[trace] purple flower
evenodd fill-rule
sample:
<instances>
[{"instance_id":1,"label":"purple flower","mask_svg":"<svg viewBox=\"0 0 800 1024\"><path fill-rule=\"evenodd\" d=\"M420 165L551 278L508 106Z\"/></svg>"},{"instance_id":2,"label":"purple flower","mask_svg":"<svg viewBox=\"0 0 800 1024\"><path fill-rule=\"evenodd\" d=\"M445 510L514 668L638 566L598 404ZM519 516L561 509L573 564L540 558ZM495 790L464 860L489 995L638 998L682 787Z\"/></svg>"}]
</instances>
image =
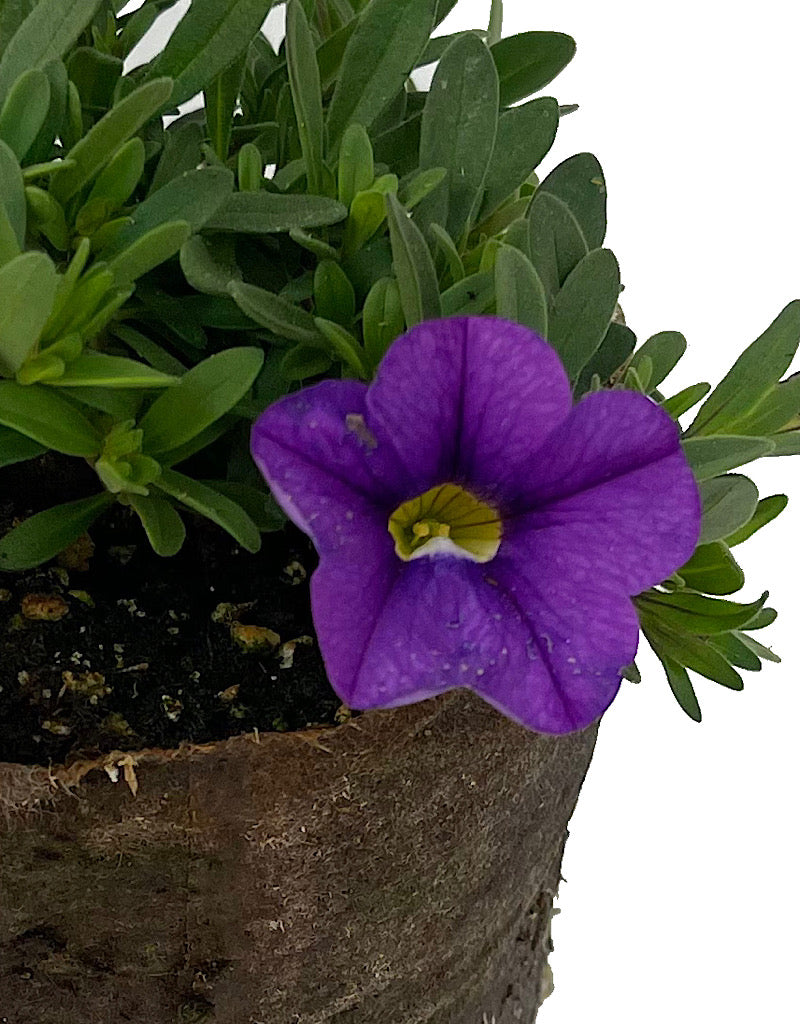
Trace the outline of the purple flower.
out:
<instances>
[{"instance_id":1,"label":"purple flower","mask_svg":"<svg viewBox=\"0 0 800 1024\"><path fill-rule=\"evenodd\" d=\"M544 733L564 733L585 727L600 716L618 692L622 669L634 659L640 627L631 597L666 578L691 556L699 535L700 505L695 479L681 451L676 423L648 397L629 391L600 391L573 404L569 382L556 352L537 335L518 325L494 318L456 318L423 323L398 339L387 353L372 384L329 380L286 397L265 411L253 427L253 456L287 515L312 538L321 558L310 587L314 621L330 681L345 704L358 709L398 706L466 685L517 722Z\"/></svg>"}]
</instances>

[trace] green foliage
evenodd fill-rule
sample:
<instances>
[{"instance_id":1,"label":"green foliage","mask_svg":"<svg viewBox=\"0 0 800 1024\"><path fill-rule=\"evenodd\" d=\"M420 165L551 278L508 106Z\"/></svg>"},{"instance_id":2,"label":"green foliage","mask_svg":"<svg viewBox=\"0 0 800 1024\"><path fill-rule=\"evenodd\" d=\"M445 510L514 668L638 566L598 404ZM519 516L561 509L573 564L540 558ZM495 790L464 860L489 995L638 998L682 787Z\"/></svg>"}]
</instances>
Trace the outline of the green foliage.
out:
<instances>
[{"instance_id":1,"label":"green foliage","mask_svg":"<svg viewBox=\"0 0 800 1024\"><path fill-rule=\"evenodd\" d=\"M160 55L125 75L123 61L171 0L152 0L122 18L100 0L16 0L0 9L0 468L53 452L85 459L96 471L97 493L31 516L0 539L0 567L21 569L50 559L116 501L132 509L155 551L168 557L184 544L187 512L211 519L249 550L284 520L265 488L255 483L242 427L267 403L320 376L371 378L392 341L408 327L437 316L496 314L533 327L561 353L577 398L592 390L630 388L646 394L672 416L699 486L703 510L701 540L686 566L635 600L642 627L684 712L700 720L694 673L733 689L774 654L751 635L776 617L763 603L731 600L746 584L732 551L782 512L786 496L759 497L754 483L735 471L758 458L800 454L800 375L785 377L800 341L800 302L791 303L714 389L702 382L665 394L661 390L687 349L681 333L662 330L639 346L618 305L621 285L617 260L605 244L607 183L596 157L582 152L558 164L540 183L535 173L552 146L565 108L552 96L535 96L569 63L576 49L571 37L547 30L500 38L502 3L492 2L489 27L430 38L456 0L289 0L286 43L276 49L258 32L273 0L194 0ZM412 85L410 71L437 62L429 92ZM165 119L164 114L200 92L203 109ZM691 427L682 430L680 419L702 401Z\"/></svg>"}]
</instances>

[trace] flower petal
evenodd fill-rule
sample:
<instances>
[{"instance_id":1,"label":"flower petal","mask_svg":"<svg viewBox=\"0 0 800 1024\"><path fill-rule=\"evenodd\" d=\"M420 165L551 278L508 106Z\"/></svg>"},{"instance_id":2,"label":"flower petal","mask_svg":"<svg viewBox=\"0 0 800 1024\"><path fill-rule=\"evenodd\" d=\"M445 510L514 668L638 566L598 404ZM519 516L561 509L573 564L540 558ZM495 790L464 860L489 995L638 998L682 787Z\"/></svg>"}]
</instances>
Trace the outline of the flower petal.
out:
<instances>
[{"instance_id":1,"label":"flower petal","mask_svg":"<svg viewBox=\"0 0 800 1024\"><path fill-rule=\"evenodd\" d=\"M667 414L642 395L623 391L592 394L577 405L566 423L549 439L530 469L534 484L526 487L523 502L534 510L509 520L507 537L515 546L521 563L547 556L553 562L568 567L574 580L589 591L601 578L630 596L664 580L691 557L699 537L701 509L697 483L681 449L677 427Z\"/></svg>"},{"instance_id":2,"label":"flower petal","mask_svg":"<svg viewBox=\"0 0 800 1024\"><path fill-rule=\"evenodd\" d=\"M566 417L572 405L568 379L556 352L531 330L501 319L481 317L445 319L423 323L398 339L387 352L367 396L370 423L379 422L422 492L442 481L469 482L482 491L496 492L498 482L513 483L518 469Z\"/></svg>"},{"instance_id":3,"label":"flower petal","mask_svg":"<svg viewBox=\"0 0 800 1024\"><path fill-rule=\"evenodd\" d=\"M387 530L388 515L396 505L395 491L405 493L404 472L391 445L384 437L376 437L366 425L365 385L359 382L330 380L288 396L268 408L254 424L251 442L253 456L276 498L292 521L311 537L320 554L359 545L360 530L377 525L392 545Z\"/></svg>"}]
</instances>

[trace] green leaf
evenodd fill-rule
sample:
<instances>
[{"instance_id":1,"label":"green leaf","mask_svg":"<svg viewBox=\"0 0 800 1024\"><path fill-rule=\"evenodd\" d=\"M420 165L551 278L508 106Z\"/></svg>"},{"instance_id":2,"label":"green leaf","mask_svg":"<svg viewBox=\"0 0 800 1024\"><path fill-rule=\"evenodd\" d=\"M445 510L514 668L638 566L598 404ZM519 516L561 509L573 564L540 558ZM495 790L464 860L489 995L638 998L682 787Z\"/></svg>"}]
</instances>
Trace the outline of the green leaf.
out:
<instances>
[{"instance_id":1,"label":"green leaf","mask_svg":"<svg viewBox=\"0 0 800 1024\"><path fill-rule=\"evenodd\" d=\"M770 452L770 456L784 456L800 454L800 430L791 430L772 435L770 439L774 445L774 450Z\"/></svg>"},{"instance_id":2,"label":"green leaf","mask_svg":"<svg viewBox=\"0 0 800 1024\"><path fill-rule=\"evenodd\" d=\"M774 609L768 608L762 608L741 627L749 631L764 628L772 624L777 619L777 613Z\"/></svg>"},{"instance_id":3,"label":"green leaf","mask_svg":"<svg viewBox=\"0 0 800 1024\"><path fill-rule=\"evenodd\" d=\"M245 71L245 58L240 57L219 73L206 87L204 91L206 122L209 137L215 153L223 163L227 160L235 111Z\"/></svg>"},{"instance_id":4,"label":"green leaf","mask_svg":"<svg viewBox=\"0 0 800 1024\"><path fill-rule=\"evenodd\" d=\"M453 240L444 228L434 222L429 225L429 234L438 250L445 258L453 283L463 280L465 276L465 269L461 257Z\"/></svg>"},{"instance_id":5,"label":"green leaf","mask_svg":"<svg viewBox=\"0 0 800 1024\"><path fill-rule=\"evenodd\" d=\"M495 301L495 287L494 274L487 272L479 272L468 276L457 282L442 293L440 298L442 315L446 317L459 316L470 316L486 314Z\"/></svg>"},{"instance_id":6,"label":"green leaf","mask_svg":"<svg viewBox=\"0 0 800 1024\"><path fill-rule=\"evenodd\" d=\"M286 34L285 43L288 74L308 183L308 191L316 195L323 194L323 154L324 128L322 94L315 44L300 0L289 0L286 10Z\"/></svg>"},{"instance_id":7,"label":"green leaf","mask_svg":"<svg viewBox=\"0 0 800 1024\"><path fill-rule=\"evenodd\" d=\"M63 205L97 174L109 161L121 146L131 138L157 111L169 97L172 89L172 79L161 78L140 87L118 103L101 118L68 152L67 157L73 162L66 169L53 177L50 192Z\"/></svg>"},{"instance_id":8,"label":"green leaf","mask_svg":"<svg viewBox=\"0 0 800 1024\"><path fill-rule=\"evenodd\" d=\"M707 678L738 692L743 689L743 681L740 675L716 649L705 639L669 632L668 649L670 654L677 662Z\"/></svg>"},{"instance_id":9,"label":"green leaf","mask_svg":"<svg viewBox=\"0 0 800 1024\"><path fill-rule=\"evenodd\" d=\"M480 219L487 217L525 183L550 150L555 139L559 121L558 104L554 98L543 97L504 111L499 118L494 150L485 179L486 190L480 213Z\"/></svg>"},{"instance_id":10,"label":"green leaf","mask_svg":"<svg viewBox=\"0 0 800 1024\"><path fill-rule=\"evenodd\" d=\"M314 323L313 316L304 309L282 297L253 285L240 282L232 282L228 287L229 293L243 312L257 323L279 336L292 341L321 347L324 342Z\"/></svg>"},{"instance_id":11,"label":"green leaf","mask_svg":"<svg viewBox=\"0 0 800 1024\"><path fill-rule=\"evenodd\" d=\"M522 252L508 245L501 245L495 262L495 287L497 315L527 326L544 338L548 332L548 321L547 300L541 280L531 262Z\"/></svg>"},{"instance_id":12,"label":"green leaf","mask_svg":"<svg viewBox=\"0 0 800 1024\"><path fill-rule=\"evenodd\" d=\"M28 518L0 539L0 571L18 571L36 567L54 557L85 532L97 518L114 500L112 495L104 493L53 507Z\"/></svg>"},{"instance_id":13,"label":"green leaf","mask_svg":"<svg viewBox=\"0 0 800 1024\"><path fill-rule=\"evenodd\" d=\"M36 139L43 125L50 106L50 86L48 76L39 68L32 68L27 71L14 83L0 111L0 135L21 162Z\"/></svg>"},{"instance_id":14,"label":"green leaf","mask_svg":"<svg viewBox=\"0 0 800 1024\"><path fill-rule=\"evenodd\" d=\"M233 408L250 389L263 363L263 350L252 347L226 349L202 361L184 375L177 384L169 388L156 399L138 424L144 432L143 450L152 455L166 454L190 440Z\"/></svg>"},{"instance_id":15,"label":"green leaf","mask_svg":"<svg viewBox=\"0 0 800 1024\"><path fill-rule=\"evenodd\" d=\"M399 287L394 278L381 278L371 288L364 302L362 325L365 352L373 367L377 367L393 340L403 332L405 324Z\"/></svg>"},{"instance_id":16,"label":"green leaf","mask_svg":"<svg viewBox=\"0 0 800 1024\"><path fill-rule=\"evenodd\" d=\"M589 390L591 379L596 374L602 383L609 382L614 374L624 365L633 352L636 344L636 336L626 325L612 321L600 346L581 372L576 389L576 394L580 395Z\"/></svg>"},{"instance_id":17,"label":"green leaf","mask_svg":"<svg viewBox=\"0 0 800 1024\"><path fill-rule=\"evenodd\" d=\"M0 138L0 265L10 258L17 255L25 243L26 219L26 203L22 171L16 158L7 144Z\"/></svg>"},{"instance_id":18,"label":"green leaf","mask_svg":"<svg viewBox=\"0 0 800 1024\"><path fill-rule=\"evenodd\" d=\"M188 283L196 290L205 294L228 297L228 285L233 281L242 281L242 272L236 261L235 246L233 240L226 236L214 236L192 235L182 246L180 252L181 267Z\"/></svg>"},{"instance_id":19,"label":"green leaf","mask_svg":"<svg viewBox=\"0 0 800 1024\"><path fill-rule=\"evenodd\" d=\"M406 79L426 44L433 28L436 0L372 0L361 16L355 29L347 44L338 78L327 116L328 145L332 154L337 151L345 130L352 123L359 123L368 129L393 97L403 88Z\"/></svg>"},{"instance_id":20,"label":"green leaf","mask_svg":"<svg viewBox=\"0 0 800 1024\"><path fill-rule=\"evenodd\" d=\"M570 380L575 381L583 368L596 352L605 336L615 310L620 291L620 278L619 267L613 253L606 249L595 249L586 255L570 274L555 297L550 316L548 340L560 355Z\"/></svg>"},{"instance_id":21,"label":"green leaf","mask_svg":"<svg viewBox=\"0 0 800 1024\"><path fill-rule=\"evenodd\" d=\"M596 157L590 153L581 153L569 158L560 164L543 180L538 190L554 195L567 205L578 223L590 250L602 246L606 230L606 186L602 169Z\"/></svg>"},{"instance_id":22,"label":"green leaf","mask_svg":"<svg viewBox=\"0 0 800 1024\"><path fill-rule=\"evenodd\" d=\"M329 370L332 364L332 360L329 354L316 345L301 343L288 350L283 357L280 364L280 373L286 380L293 381L303 380L321 375Z\"/></svg>"},{"instance_id":23,"label":"green leaf","mask_svg":"<svg viewBox=\"0 0 800 1024\"><path fill-rule=\"evenodd\" d=\"M638 369L644 359L651 359L652 367L648 390L653 390L664 380L677 364L685 352L687 343L685 337L678 332L666 331L657 334L648 339L634 354L630 364L634 369Z\"/></svg>"},{"instance_id":24,"label":"green leaf","mask_svg":"<svg viewBox=\"0 0 800 1024\"><path fill-rule=\"evenodd\" d=\"M756 509L758 501L758 492L754 483L746 477L736 474L728 474L703 481L700 485L700 493L702 504L702 525L699 543L703 544L722 539L737 530L751 519Z\"/></svg>"},{"instance_id":25,"label":"green leaf","mask_svg":"<svg viewBox=\"0 0 800 1024\"><path fill-rule=\"evenodd\" d=\"M44 453L46 449L30 438L16 431L0 426L0 468L34 458Z\"/></svg>"},{"instance_id":26,"label":"green leaf","mask_svg":"<svg viewBox=\"0 0 800 1024\"><path fill-rule=\"evenodd\" d=\"M48 256L40 252L25 252L0 267L0 294L2 301L0 308L0 374L13 377L34 349L53 306L58 282L55 266Z\"/></svg>"},{"instance_id":27,"label":"green leaf","mask_svg":"<svg viewBox=\"0 0 800 1024\"><path fill-rule=\"evenodd\" d=\"M651 590L636 597L636 605L645 626L654 621L680 633L701 636L707 636L742 628L760 628L752 624L760 621L758 617L768 610L763 607L769 593L765 591L757 601L745 604L684 592L666 594ZM774 616L765 616L770 622L774 620ZM767 625L768 621L763 621L763 625Z\"/></svg>"},{"instance_id":28,"label":"green leaf","mask_svg":"<svg viewBox=\"0 0 800 1024\"><path fill-rule=\"evenodd\" d=\"M163 498L130 493L127 497L131 505L141 521L151 545L156 554L166 557L174 555L180 550L185 540L186 532L182 519L171 503Z\"/></svg>"},{"instance_id":29,"label":"green leaf","mask_svg":"<svg viewBox=\"0 0 800 1024\"><path fill-rule=\"evenodd\" d=\"M337 176L339 202L348 210L357 194L370 188L374 180L374 162L372 146L366 129L361 124L351 123L344 133L340 149Z\"/></svg>"},{"instance_id":30,"label":"green leaf","mask_svg":"<svg viewBox=\"0 0 800 1024\"><path fill-rule=\"evenodd\" d=\"M737 431L760 436L770 435L781 430L795 419L800 413L800 372L773 386L750 414L737 420Z\"/></svg>"},{"instance_id":31,"label":"green leaf","mask_svg":"<svg viewBox=\"0 0 800 1024\"><path fill-rule=\"evenodd\" d=\"M536 193L528 213L530 229L529 248L531 259L544 285L548 297L552 299L570 274L589 251L586 240L576 219L565 203L550 193Z\"/></svg>"},{"instance_id":32,"label":"green leaf","mask_svg":"<svg viewBox=\"0 0 800 1024\"><path fill-rule=\"evenodd\" d=\"M698 546L690 560L678 570L678 574L689 588L718 596L730 595L743 587L745 580L743 572L731 554L728 545L720 541Z\"/></svg>"},{"instance_id":33,"label":"green leaf","mask_svg":"<svg viewBox=\"0 0 800 1024\"><path fill-rule=\"evenodd\" d=\"M98 201L104 201L109 212L119 209L133 193L144 171L145 159L145 146L140 137L133 137L119 149L96 179L85 205Z\"/></svg>"},{"instance_id":34,"label":"green leaf","mask_svg":"<svg viewBox=\"0 0 800 1024\"><path fill-rule=\"evenodd\" d=\"M0 105L4 102L6 96L17 79L31 68L41 68L49 62L60 58L75 42L94 16L100 4L100 0L72 0L68 5L62 0L40 0L21 24L7 45L0 61Z\"/></svg>"},{"instance_id":35,"label":"green leaf","mask_svg":"<svg viewBox=\"0 0 800 1024\"><path fill-rule=\"evenodd\" d=\"M395 273L400 292L403 309L407 325L411 327L425 320L440 317L442 310L437 277L430 252L420 231L410 218L395 196L388 194L385 199Z\"/></svg>"},{"instance_id":36,"label":"green leaf","mask_svg":"<svg viewBox=\"0 0 800 1024\"><path fill-rule=\"evenodd\" d=\"M353 287L349 279L338 263L332 260L320 260L314 273L314 299L315 315L345 326L353 322L356 310L356 299Z\"/></svg>"},{"instance_id":37,"label":"green leaf","mask_svg":"<svg viewBox=\"0 0 800 1024\"><path fill-rule=\"evenodd\" d=\"M71 402L48 389L39 385L24 386L14 382L0 382L0 423L18 431L47 447L68 455L91 457L97 455L102 445L101 436L92 424Z\"/></svg>"},{"instance_id":38,"label":"green leaf","mask_svg":"<svg viewBox=\"0 0 800 1024\"><path fill-rule=\"evenodd\" d=\"M163 136L163 148L147 194L148 198L172 181L187 172L196 170L202 159L201 146L203 139L203 130L199 124L193 121L183 122L177 121L168 127Z\"/></svg>"},{"instance_id":39,"label":"green leaf","mask_svg":"<svg viewBox=\"0 0 800 1024\"><path fill-rule=\"evenodd\" d=\"M360 379L365 380L369 378L370 374L365 363L363 350L351 333L339 324L319 317L315 317L315 323L321 333L327 340L336 358L340 360L346 367Z\"/></svg>"},{"instance_id":40,"label":"green leaf","mask_svg":"<svg viewBox=\"0 0 800 1024\"><path fill-rule=\"evenodd\" d=\"M202 482L235 502L243 508L261 532L272 532L282 529L286 522L286 517L269 492L237 481L225 480L207 480Z\"/></svg>"},{"instance_id":41,"label":"green leaf","mask_svg":"<svg viewBox=\"0 0 800 1024\"><path fill-rule=\"evenodd\" d=\"M762 645L747 634L735 629L732 633L744 646L762 660L766 660L775 663L780 663L782 659L769 648Z\"/></svg>"},{"instance_id":42,"label":"green leaf","mask_svg":"<svg viewBox=\"0 0 800 1024\"><path fill-rule=\"evenodd\" d=\"M664 400L661 404L663 409L671 415L676 420L682 415L696 405L711 389L711 385L705 382L689 386L670 398Z\"/></svg>"},{"instance_id":43,"label":"green leaf","mask_svg":"<svg viewBox=\"0 0 800 1024\"><path fill-rule=\"evenodd\" d=\"M206 167L186 172L154 192L132 212L132 222L118 233L113 241L103 252L103 259L109 259L123 252L154 229L168 222L186 221L194 232L199 231L225 203L233 188L233 174L225 168Z\"/></svg>"},{"instance_id":44,"label":"green leaf","mask_svg":"<svg viewBox=\"0 0 800 1024\"><path fill-rule=\"evenodd\" d=\"M241 192L230 195L205 226L207 230L248 234L262 234L286 232L294 228L313 228L326 226L340 222L347 216L347 209L336 200L320 196L280 194L261 191L257 192Z\"/></svg>"},{"instance_id":45,"label":"green leaf","mask_svg":"<svg viewBox=\"0 0 800 1024\"><path fill-rule=\"evenodd\" d=\"M739 423L752 413L790 365L800 340L800 300L795 300L788 305L760 337L743 352L732 368L704 403L688 431L688 435L703 434L737 433Z\"/></svg>"},{"instance_id":46,"label":"green leaf","mask_svg":"<svg viewBox=\"0 0 800 1024\"><path fill-rule=\"evenodd\" d=\"M273 0L193 0L186 14L179 23L163 50L147 69L147 81L166 75L176 80L171 100L173 105L181 104L201 91L243 53L260 28L273 4Z\"/></svg>"},{"instance_id":47,"label":"green leaf","mask_svg":"<svg viewBox=\"0 0 800 1024\"><path fill-rule=\"evenodd\" d=\"M694 689L685 668L668 655L658 637L650 634L646 629L645 635L653 650L661 662L672 692L683 711L694 721L699 723L702 718L701 712Z\"/></svg>"},{"instance_id":48,"label":"green leaf","mask_svg":"<svg viewBox=\"0 0 800 1024\"><path fill-rule=\"evenodd\" d=\"M719 634L708 641L710 646L722 655L725 660L730 664L749 671L760 671L762 666L759 658L753 650L739 639L735 632L725 634Z\"/></svg>"},{"instance_id":49,"label":"green leaf","mask_svg":"<svg viewBox=\"0 0 800 1024\"><path fill-rule=\"evenodd\" d=\"M108 262L108 268L114 275L116 285L123 287L130 284L140 277L176 254L191 234L191 225L185 221L176 221L162 224L139 237Z\"/></svg>"},{"instance_id":50,"label":"green leaf","mask_svg":"<svg viewBox=\"0 0 800 1024\"><path fill-rule=\"evenodd\" d=\"M122 357L88 351L69 363L65 371L52 385L60 387L148 388L162 388L176 383L179 378L162 373L145 364Z\"/></svg>"},{"instance_id":51,"label":"green leaf","mask_svg":"<svg viewBox=\"0 0 800 1024\"><path fill-rule=\"evenodd\" d=\"M571 60L575 53L575 42L570 36L555 32L531 31L508 37L495 44L491 50L498 72L500 83L500 106L508 107L538 91L555 78Z\"/></svg>"},{"instance_id":52,"label":"green leaf","mask_svg":"<svg viewBox=\"0 0 800 1024\"><path fill-rule=\"evenodd\" d=\"M783 494L774 494L759 501L751 518L741 527L726 538L728 546L733 547L742 543L778 516L787 507L788 497Z\"/></svg>"},{"instance_id":53,"label":"green leaf","mask_svg":"<svg viewBox=\"0 0 800 1024\"><path fill-rule=\"evenodd\" d=\"M66 62L69 79L77 89L83 109L89 111L104 110L111 106L123 72L123 61L118 57L87 46L81 46L73 50L69 55Z\"/></svg>"},{"instance_id":54,"label":"green leaf","mask_svg":"<svg viewBox=\"0 0 800 1024\"><path fill-rule=\"evenodd\" d=\"M770 454L773 449L772 442L763 438L716 435L718 436L685 438L682 442L683 451L697 479L706 480Z\"/></svg>"},{"instance_id":55,"label":"green leaf","mask_svg":"<svg viewBox=\"0 0 800 1024\"><path fill-rule=\"evenodd\" d=\"M422 116L419 164L421 169L440 167L447 170L448 176L443 186L427 199L420 209L425 223L434 221L445 227L453 239L458 240L471 225L483 198L483 189L495 146L498 120L498 76L490 51L477 36L467 33L458 38L447 48L436 70Z\"/></svg>"},{"instance_id":56,"label":"green leaf","mask_svg":"<svg viewBox=\"0 0 800 1024\"><path fill-rule=\"evenodd\" d=\"M346 224L342 242L343 255L347 258L358 252L378 230L386 218L385 199L386 193L373 189L357 193L350 206L350 213Z\"/></svg>"},{"instance_id":57,"label":"green leaf","mask_svg":"<svg viewBox=\"0 0 800 1024\"><path fill-rule=\"evenodd\" d=\"M173 470L164 469L155 486L182 504L214 522L225 530L246 550L254 553L259 550L261 543L259 530L241 506L234 501L207 485L203 484Z\"/></svg>"}]
</instances>

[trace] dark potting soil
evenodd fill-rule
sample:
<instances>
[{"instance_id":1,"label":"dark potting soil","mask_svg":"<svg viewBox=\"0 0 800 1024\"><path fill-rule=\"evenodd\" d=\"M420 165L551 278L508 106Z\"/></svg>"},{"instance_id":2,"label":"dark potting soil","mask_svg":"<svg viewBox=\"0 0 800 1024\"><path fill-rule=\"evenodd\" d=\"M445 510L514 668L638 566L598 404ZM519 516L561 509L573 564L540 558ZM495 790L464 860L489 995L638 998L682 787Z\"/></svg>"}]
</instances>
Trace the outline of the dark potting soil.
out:
<instances>
[{"instance_id":1,"label":"dark potting soil","mask_svg":"<svg viewBox=\"0 0 800 1024\"><path fill-rule=\"evenodd\" d=\"M52 563L21 573L0 573L0 761L43 764L59 763L116 750L177 746L184 741L202 743L249 731L288 730L329 723L346 714L327 680L312 628L308 582L317 560L310 542L291 525L276 533L264 534L262 550L255 556L243 550L214 524L186 513L187 540L179 555L165 559L154 554L134 513L117 504L80 541ZM81 460L68 460L69 473L54 473L50 455L38 460L0 470L0 536L18 519L40 510L97 491L96 477Z\"/></svg>"}]
</instances>

